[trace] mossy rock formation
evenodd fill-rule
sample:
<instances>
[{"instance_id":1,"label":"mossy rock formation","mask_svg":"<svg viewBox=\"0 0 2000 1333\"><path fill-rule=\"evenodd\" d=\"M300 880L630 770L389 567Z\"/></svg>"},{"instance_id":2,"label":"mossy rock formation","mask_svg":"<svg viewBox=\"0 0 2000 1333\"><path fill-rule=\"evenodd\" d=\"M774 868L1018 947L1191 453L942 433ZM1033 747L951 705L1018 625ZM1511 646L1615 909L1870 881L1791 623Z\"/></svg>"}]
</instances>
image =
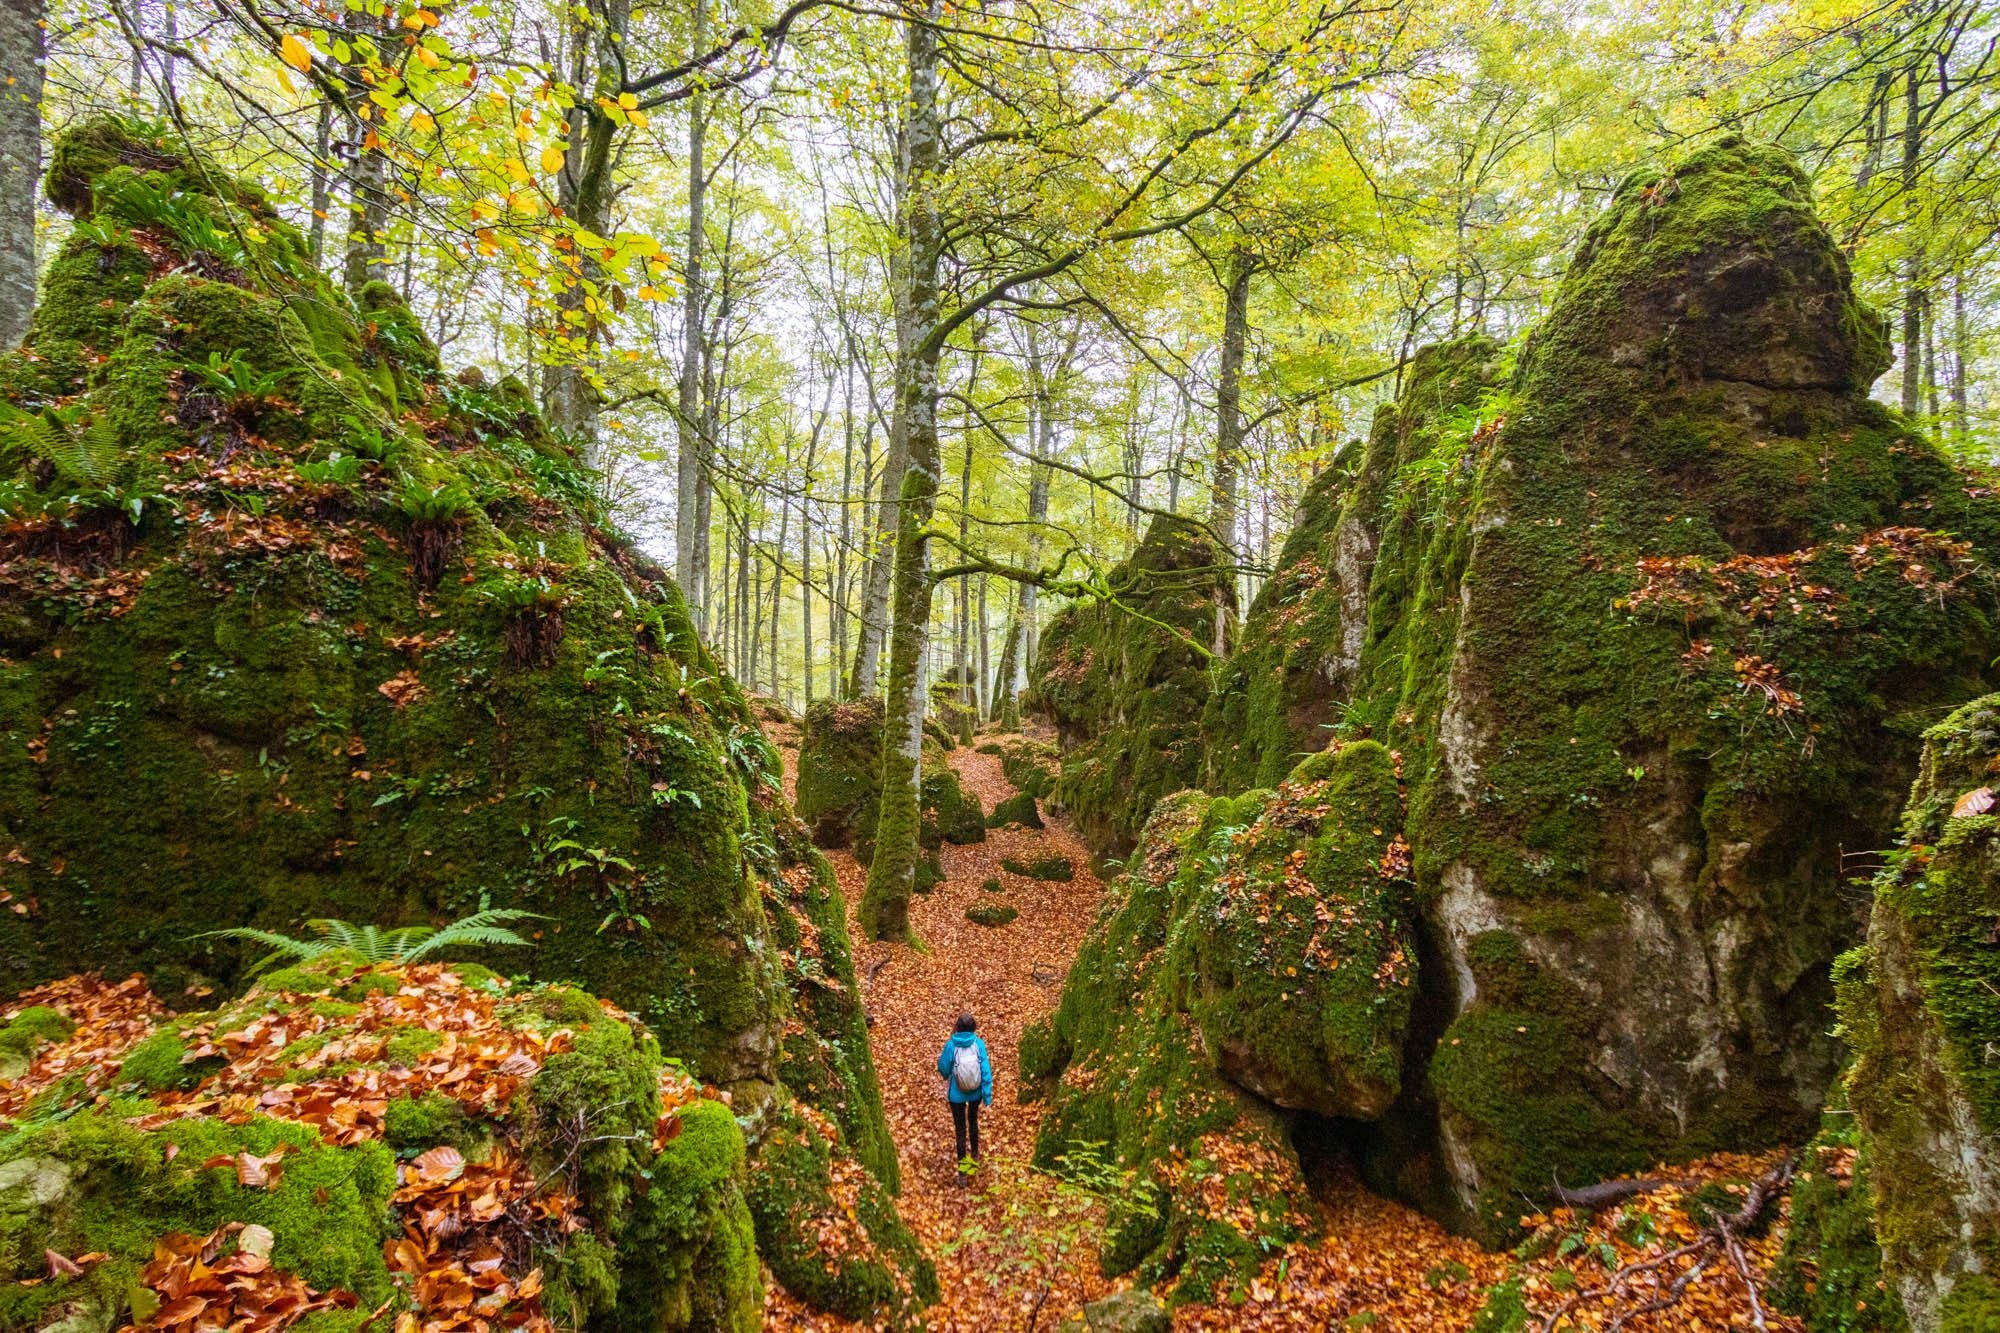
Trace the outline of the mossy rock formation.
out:
<instances>
[{"instance_id":1,"label":"mossy rock formation","mask_svg":"<svg viewBox=\"0 0 2000 1333\"><path fill-rule=\"evenodd\" d=\"M345 1293L347 1308L314 1315L314 1329L354 1329L373 1308L411 1309L411 1288L394 1283L404 1255L423 1254L426 1267L464 1261L485 1236L515 1294L541 1269L541 1305L560 1327L745 1330L761 1326L761 1287L749 1207L744 1137L727 1107L664 1063L656 1041L633 1019L574 988L512 985L473 965L371 966L337 956L269 975L244 998L211 1012L172 1017L141 988L77 979L45 988L55 1005L74 1002L85 1023L114 1007L117 1023L81 1034L83 1059L57 1049L49 1066L72 1071L44 1084L0 1139L0 1329L21 1333L70 1317L76 1329L145 1321L161 1301L139 1277L166 1237L205 1238L232 1224L262 1228L263 1259L320 1293ZM466 1172L506 1207L458 1214L446 1193L422 1196L430 1161L440 1187ZM104 1256L76 1275L50 1277L49 1253ZM509 1309L529 1314L537 1297L516 1295ZM409 1224L416 1247L387 1246ZM420 1209L455 1215L441 1230Z\"/></svg>"},{"instance_id":2,"label":"mossy rock formation","mask_svg":"<svg viewBox=\"0 0 2000 1333\"><path fill-rule=\"evenodd\" d=\"M821 848L851 847L864 864L871 859L880 805L880 769L883 711L880 698L851 702L821 701L808 710L802 722L797 770L797 809ZM944 878L938 852L944 842L963 845L985 841L986 818L977 796L967 792L941 749L927 736L923 749L919 841L918 889L927 890Z\"/></svg>"},{"instance_id":3,"label":"mossy rock formation","mask_svg":"<svg viewBox=\"0 0 2000 1333\"><path fill-rule=\"evenodd\" d=\"M1358 458L1320 481L1281 568L1242 632L1247 657L1224 667L1208 717L1217 791L1268 784L1329 733L1345 748L1376 739L1400 760L1406 813L1374 827L1407 843L1413 982L1393 1102L1362 1111L1353 1136L1370 1182L1493 1244L1513 1235L1522 1199L1670 1159L1810 1138L1839 1055L1827 1021L1833 962L1859 929L1842 895L1841 849L1884 845L1928 722L1993 687L1994 595L1981 567L2000 552L2000 501L1866 391L1885 364L1881 320L1854 299L1844 258L1814 214L1805 177L1785 154L1728 139L1623 185L1565 276L1549 316L1514 358L1477 339L1423 355ZM1087 1066L1123 1047L1089 1025L1066 1034L1067 1058ZM1195 919L1171 915L1161 940L1194 934Z\"/></svg>"},{"instance_id":4,"label":"mossy rock formation","mask_svg":"<svg viewBox=\"0 0 2000 1333\"><path fill-rule=\"evenodd\" d=\"M49 193L81 220L51 263L26 349L0 362L0 736L0 840L10 851L3 889L31 909L0 921L0 981L9 991L68 971L145 969L163 996L238 979L251 954L231 942L188 943L195 931L234 924L290 930L313 915L389 924L443 921L491 903L545 913L533 947L504 960L537 976L572 979L632 1011L702 1079L730 1090L754 1137L814 1104L838 1129L836 1152L892 1190L896 1181L836 886L777 789L777 760L743 695L702 648L671 579L610 528L575 452L544 430L521 386L440 379L435 352L393 292L378 283L353 304L303 261L303 240L253 192L158 138L110 120L84 124L57 143ZM921 1291L929 1268L900 1226L875 1237ZM794 1281L771 1241L783 1220L758 1216L777 1277Z\"/></svg>"},{"instance_id":5,"label":"mossy rock formation","mask_svg":"<svg viewBox=\"0 0 2000 1333\"><path fill-rule=\"evenodd\" d=\"M1213 641L1218 598L1234 608L1234 581L1224 569L1216 546L1199 524L1165 514L1154 519L1136 550L1108 574L1104 598L1073 603L1056 615L1042 635L1024 707L1056 728L1061 769L1046 797L1070 815L1079 834L1101 855L1121 855L1132 847L1155 802L1171 792L1199 784L1203 771L1200 720L1210 692L1209 658L1204 648ZM1026 791L1031 785L1009 770L1008 776Z\"/></svg>"},{"instance_id":6,"label":"mossy rock formation","mask_svg":"<svg viewBox=\"0 0 2000 1333\"><path fill-rule=\"evenodd\" d=\"M1229 898L1214 870L1245 810L1187 790L1159 802L1123 874L1108 886L1099 920L1074 960L1056 1012L1023 1032L1019 1053L1023 1097L1046 1096L1050 1103L1034 1146L1037 1164L1055 1170L1081 1155L1097 1154L1129 1171L1128 1196L1111 1207L1099 1257L1108 1274L1135 1270L1145 1283L1172 1279L1174 1302L1213 1299L1247 1283L1267 1256L1313 1230L1312 1209L1281 1112L1221 1076L1196 1011L1235 1032L1234 1000L1248 1019L1267 1012L1262 999L1211 991L1201 979L1214 939L1198 940L1188 926L1201 911L1223 909ZM1226 970L1257 946L1238 931L1261 934L1249 912L1219 922L1223 956L1208 958L1212 969ZM1271 794L1259 792L1245 801L1251 811Z\"/></svg>"},{"instance_id":7,"label":"mossy rock formation","mask_svg":"<svg viewBox=\"0 0 2000 1333\"><path fill-rule=\"evenodd\" d=\"M1869 1160L1884 1272L1920 1333L1991 1328L2000 1317L2000 1081L1991 1054L2000 1038L2000 952L1994 944L1994 921L2000 914L2000 821L1992 795L2000 770L2000 696L1988 696L1964 707L1927 734L1922 766L1904 816L1901 844L1878 877L1867 943L1843 960L1839 992L1842 1031L1857 1053L1847 1091L1861 1128L1859 1148Z\"/></svg>"},{"instance_id":8,"label":"mossy rock formation","mask_svg":"<svg viewBox=\"0 0 2000 1333\"><path fill-rule=\"evenodd\" d=\"M1405 853L1393 831L1402 820L1395 762L1381 744L1359 740L1307 759L1280 787L1223 799L1186 791L1161 803L1076 967L1055 1016L1023 1042L1023 1079L1053 1093L1037 1154L1050 1163L1099 1139L1140 1170L1136 1184L1161 1200L1152 1214L1127 1218L1106 1252L1164 1273L1178 1247L1194 1247L1193 1285L1176 1298L1204 1300L1214 1283L1245 1281L1272 1246L1301 1235L1310 1223L1298 1166L1274 1106L1356 1121L1381 1116L1397 1098L1416 967ZM1208 1135L1247 1136L1248 1151L1209 1152ZM1247 1210L1218 1203L1259 1197L1268 1190L1270 1205ZM1150 1053L1162 1042L1177 1052L1152 1070Z\"/></svg>"}]
</instances>

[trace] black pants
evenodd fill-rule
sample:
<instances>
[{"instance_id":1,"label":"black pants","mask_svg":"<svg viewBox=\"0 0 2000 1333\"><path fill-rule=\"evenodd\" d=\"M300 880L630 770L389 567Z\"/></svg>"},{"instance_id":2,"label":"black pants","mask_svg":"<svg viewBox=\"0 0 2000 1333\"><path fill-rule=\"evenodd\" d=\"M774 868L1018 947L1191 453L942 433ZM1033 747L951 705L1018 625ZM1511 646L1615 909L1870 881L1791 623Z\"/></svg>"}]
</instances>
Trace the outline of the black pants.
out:
<instances>
[{"instance_id":1,"label":"black pants","mask_svg":"<svg viewBox=\"0 0 2000 1333\"><path fill-rule=\"evenodd\" d=\"M950 1105L954 1126L957 1157L962 1160L967 1156L968 1136L970 1145L970 1155L975 1158L980 1156L979 1137L979 1103L964 1103L953 1101Z\"/></svg>"}]
</instances>

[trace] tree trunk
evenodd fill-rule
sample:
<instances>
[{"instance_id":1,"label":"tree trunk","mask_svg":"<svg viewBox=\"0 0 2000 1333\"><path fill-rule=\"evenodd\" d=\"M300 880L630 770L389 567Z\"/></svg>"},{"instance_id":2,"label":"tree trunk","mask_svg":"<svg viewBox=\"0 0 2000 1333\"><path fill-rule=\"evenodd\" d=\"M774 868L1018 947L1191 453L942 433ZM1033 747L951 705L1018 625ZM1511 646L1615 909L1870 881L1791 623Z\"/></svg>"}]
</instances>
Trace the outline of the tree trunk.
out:
<instances>
[{"instance_id":1,"label":"tree trunk","mask_svg":"<svg viewBox=\"0 0 2000 1333\"><path fill-rule=\"evenodd\" d=\"M772 598L769 647L771 696L776 699L782 695L780 656L781 617L784 583L783 566L789 534L790 505L781 497L779 501L780 525L772 565Z\"/></svg>"},{"instance_id":2,"label":"tree trunk","mask_svg":"<svg viewBox=\"0 0 2000 1333\"><path fill-rule=\"evenodd\" d=\"M931 593L927 543L940 481L937 411L940 341L931 335L941 322L940 264L943 238L936 191L940 152L937 34L932 26L941 13L941 0L927 0L924 16L931 22L905 24L909 85L904 142L903 198L906 306L911 336L900 341L896 380L898 416L902 423L904 466L896 514L879 818L875 849L860 910L861 923L875 939L908 939L908 913L919 853L921 749L925 703L923 672Z\"/></svg>"},{"instance_id":3,"label":"tree trunk","mask_svg":"<svg viewBox=\"0 0 2000 1333\"><path fill-rule=\"evenodd\" d=\"M697 90L690 98L688 144L688 235L685 269L684 335L677 396L676 517L676 574L699 634L705 627L705 609L701 603L703 589L699 573L700 542L697 530L701 508L699 493L706 460L701 428L701 393L706 313L703 279L706 178L705 145L706 111L704 94ZM705 0L696 0L693 21L693 49L698 52L706 46L707 10Z\"/></svg>"},{"instance_id":4,"label":"tree trunk","mask_svg":"<svg viewBox=\"0 0 2000 1333\"><path fill-rule=\"evenodd\" d=\"M978 576L977 611L978 632L977 641L977 679L978 695L976 701L977 716L984 720L990 719L989 705L991 698L990 656L988 603L990 576L983 573Z\"/></svg>"},{"instance_id":5,"label":"tree trunk","mask_svg":"<svg viewBox=\"0 0 2000 1333\"><path fill-rule=\"evenodd\" d=\"M1217 396L1217 436L1212 478L1209 525L1223 549L1219 552L1223 581L1233 581L1238 507L1237 491L1242 451L1241 374L1247 344L1249 287L1256 266L1240 249L1232 253L1229 264ZM1231 632L1232 598L1219 595L1215 611L1212 651L1219 657L1226 651Z\"/></svg>"},{"instance_id":6,"label":"tree trunk","mask_svg":"<svg viewBox=\"0 0 2000 1333\"><path fill-rule=\"evenodd\" d=\"M0 354L14 350L28 330L36 295L36 199L41 167L41 104L44 79L45 43L42 0L0 0Z\"/></svg>"},{"instance_id":7,"label":"tree trunk","mask_svg":"<svg viewBox=\"0 0 2000 1333\"><path fill-rule=\"evenodd\" d=\"M599 339L598 317L585 312L586 292L583 284L602 275L595 259L580 252L579 266L557 296L559 338L567 342L559 359L549 366L543 406L550 425L579 439L589 460L600 465L597 430L599 398L584 369ZM614 192L611 174L620 125L590 100L581 100L572 111L568 151L559 181L558 200L566 216L584 229L601 235L609 231ZM603 97L608 86L614 96L617 65L608 50L600 59L590 87L579 92ZM623 40L625 4L606 5L603 41L613 44Z\"/></svg>"},{"instance_id":8,"label":"tree trunk","mask_svg":"<svg viewBox=\"0 0 2000 1333\"><path fill-rule=\"evenodd\" d=\"M1905 255L1903 263L1902 364L1901 408L1908 417L1917 417L1921 406L1922 367L1921 362L1923 310L1924 303L1922 246L1915 234L1917 219L1916 193L1921 147L1920 91L1921 66L1913 63L1905 72L1906 90L1902 172L1904 222L1910 233L1905 238Z\"/></svg>"},{"instance_id":9,"label":"tree trunk","mask_svg":"<svg viewBox=\"0 0 2000 1333\"><path fill-rule=\"evenodd\" d=\"M347 176L347 229L342 281L351 295L377 275L386 253L383 234L387 224L389 201L387 189L388 160L369 118L380 113L366 98L366 86L352 66L347 73L353 149ZM346 15L346 27L354 34L381 40L383 20L353 9Z\"/></svg>"},{"instance_id":10,"label":"tree trunk","mask_svg":"<svg viewBox=\"0 0 2000 1333\"><path fill-rule=\"evenodd\" d=\"M1953 361L1952 410L1955 437L1962 450L1971 444L1968 395L1968 366L1970 335L1964 288L1964 276L1962 272L1955 277L1953 284Z\"/></svg>"},{"instance_id":11,"label":"tree trunk","mask_svg":"<svg viewBox=\"0 0 2000 1333\"><path fill-rule=\"evenodd\" d=\"M895 308L897 394L892 404L889 433L864 572L851 694L855 698L870 696L877 690L881 649L888 635L892 577L901 531L899 514L904 480L910 457L908 406L902 395L904 374L914 365L919 318L912 304L917 287L936 284L935 271L923 279L909 271L920 260L914 252L916 225L909 212L914 207L935 207L917 200L919 186L911 180L920 154L911 137L928 132L915 123L917 90L916 54L911 53L911 106L900 129L896 187L900 226L907 243L892 254L890 265ZM937 144L924 149L936 163ZM930 60L935 64L935 37L932 33Z\"/></svg>"},{"instance_id":12,"label":"tree trunk","mask_svg":"<svg viewBox=\"0 0 2000 1333\"><path fill-rule=\"evenodd\" d=\"M308 231L308 250L311 261L317 267L324 263L326 228L332 205L331 200L333 172L331 161L334 106L331 98L323 98L319 104L316 120L314 157L310 177L310 208L311 218Z\"/></svg>"},{"instance_id":13,"label":"tree trunk","mask_svg":"<svg viewBox=\"0 0 2000 1333\"><path fill-rule=\"evenodd\" d=\"M829 602L829 636L833 653L833 682L829 690L830 697L838 697L841 682L846 678L847 629L846 602L849 593L848 563L851 534L854 450L853 345L849 339L844 382L843 445L838 537L832 556L834 571Z\"/></svg>"}]
</instances>

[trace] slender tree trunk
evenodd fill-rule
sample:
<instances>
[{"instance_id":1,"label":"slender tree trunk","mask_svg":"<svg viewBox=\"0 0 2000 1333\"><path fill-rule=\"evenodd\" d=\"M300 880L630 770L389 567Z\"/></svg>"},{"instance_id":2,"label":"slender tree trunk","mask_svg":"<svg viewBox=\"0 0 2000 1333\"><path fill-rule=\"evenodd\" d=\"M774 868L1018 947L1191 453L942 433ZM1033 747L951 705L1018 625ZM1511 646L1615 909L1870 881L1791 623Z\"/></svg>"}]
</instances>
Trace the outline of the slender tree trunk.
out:
<instances>
[{"instance_id":1,"label":"slender tree trunk","mask_svg":"<svg viewBox=\"0 0 2000 1333\"><path fill-rule=\"evenodd\" d=\"M1921 407L1922 366L1921 361L1924 294L1922 284L1923 264L1922 247L1915 234L1917 219L1916 189L1918 182L1922 129L1920 116L1921 64L1912 63L1906 71L1905 122L1903 140L1902 181L1905 224L1909 229L1903 266L1902 357L1901 408L1907 416L1916 417Z\"/></svg>"},{"instance_id":2,"label":"slender tree trunk","mask_svg":"<svg viewBox=\"0 0 2000 1333\"><path fill-rule=\"evenodd\" d=\"M0 355L14 350L28 331L36 296L36 200L41 168L41 103L44 80L45 46L43 0L0 0Z\"/></svg>"},{"instance_id":3,"label":"slender tree trunk","mask_svg":"<svg viewBox=\"0 0 2000 1333\"><path fill-rule=\"evenodd\" d=\"M977 684L976 715L983 720L990 719L989 707L991 695L988 603L990 576L982 573L978 577L977 610L978 633L977 642Z\"/></svg>"},{"instance_id":4,"label":"slender tree trunk","mask_svg":"<svg viewBox=\"0 0 2000 1333\"><path fill-rule=\"evenodd\" d=\"M1019 584L1016 589L1015 609L1008 619L995 682L995 716L1002 729L1009 731L1019 730L1021 725L1020 696L1022 687L1025 629L1023 603L1031 585Z\"/></svg>"},{"instance_id":5,"label":"slender tree trunk","mask_svg":"<svg viewBox=\"0 0 2000 1333\"><path fill-rule=\"evenodd\" d=\"M310 259L316 267L323 264L327 222L331 211L333 170L331 162L334 107L331 98L323 98L319 104L316 117L314 158L310 175L310 208L311 218L308 230L308 248Z\"/></svg>"},{"instance_id":6,"label":"slender tree trunk","mask_svg":"<svg viewBox=\"0 0 2000 1333\"><path fill-rule=\"evenodd\" d=\"M846 603L849 593L848 562L851 537L854 449L853 341L849 339L844 378L843 447L838 536L833 555L834 568L833 589L829 607L829 635L833 651L834 682L829 690L830 696L838 697L841 681L846 679L847 633Z\"/></svg>"},{"instance_id":7,"label":"slender tree trunk","mask_svg":"<svg viewBox=\"0 0 2000 1333\"><path fill-rule=\"evenodd\" d=\"M343 270L343 284L352 295L378 274L386 252L383 236L389 214L388 161L372 122L379 112L366 98L366 86L351 66L347 75L351 119L349 129L354 141L347 177L347 229ZM358 9L347 12L346 26L353 35L380 40L384 21Z\"/></svg>"},{"instance_id":8,"label":"slender tree trunk","mask_svg":"<svg viewBox=\"0 0 2000 1333\"><path fill-rule=\"evenodd\" d=\"M1964 276L1961 271L1953 281L1953 346L1952 409L1954 432L1961 449L1970 445L1968 370L1970 335L1964 287Z\"/></svg>"},{"instance_id":9,"label":"slender tree trunk","mask_svg":"<svg viewBox=\"0 0 2000 1333\"><path fill-rule=\"evenodd\" d=\"M746 686L754 689L755 673L754 649L751 637L751 628L754 620L751 584L753 557L747 507L738 514L738 549L736 594L739 643L738 661L744 668L741 679Z\"/></svg>"},{"instance_id":10,"label":"slender tree trunk","mask_svg":"<svg viewBox=\"0 0 2000 1333\"><path fill-rule=\"evenodd\" d=\"M1238 515L1237 490L1242 461L1241 373L1247 344L1249 288L1255 265L1241 250L1232 253L1226 294L1217 397L1217 434L1209 525L1224 548L1219 553L1225 587L1234 580L1236 530ZM1233 597L1218 597L1215 612L1212 650L1218 657L1226 651L1231 632Z\"/></svg>"},{"instance_id":11,"label":"slender tree trunk","mask_svg":"<svg viewBox=\"0 0 2000 1333\"><path fill-rule=\"evenodd\" d=\"M809 707L813 701L814 653L812 557L815 529L808 490L806 497L802 498L800 592L802 613L801 623L802 678L805 703Z\"/></svg>"},{"instance_id":12,"label":"slender tree trunk","mask_svg":"<svg viewBox=\"0 0 2000 1333\"><path fill-rule=\"evenodd\" d=\"M780 497L780 525L772 565L772 601L769 642L771 693L773 698L779 697L782 692L780 658L781 617L784 583L783 566L789 534L790 504Z\"/></svg>"},{"instance_id":13,"label":"slender tree trunk","mask_svg":"<svg viewBox=\"0 0 2000 1333\"><path fill-rule=\"evenodd\" d=\"M942 227L936 194L941 144L936 23L943 0L927 0L923 22L904 25L909 81L904 138L903 200L906 307L911 334L899 349L896 383L898 416L903 423L904 465L897 515L890 613L880 813L874 854L860 910L863 927L877 939L908 939L908 908L919 854L921 747L925 706L924 666L931 588L927 545L940 482L937 411L940 341L933 336L942 316L938 276L942 253Z\"/></svg>"},{"instance_id":14,"label":"slender tree trunk","mask_svg":"<svg viewBox=\"0 0 2000 1333\"><path fill-rule=\"evenodd\" d=\"M858 698L874 694L877 688L882 647L888 636L892 578L900 531L899 513L904 479L910 457L908 406L902 395L900 379L914 362L914 346L919 318L912 306L914 289L926 281L909 273L910 266L920 261L908 244L891 255L891 279L894 292L898 391L892 405L888 439L864 573L851 695ZM923 130L913 122L916 72L912 67L912 104L899 131L897 190L901 229L906 240L914 230L909 212L917 190L911 179L918 154L910 139Z\"/></svg>"},{"instance_id":15,"label":"slender tree trunk","mask_svg":"<svg viewBox=\"0 0 2000 1333\"><path fill-rule=\"evenodd\" d=\"M558 199L566 216L588 231L601 234L609 231L614 192L612 172L620 125L597 104L599 99L616 97L620 80L619 52L629 25L629 0L610 0L590 8L595 21L577 26L579 71L574 81L582 95L571 113L568 149L559 182ZM584 369L600 339L599 319L587 312L584 282L594 282L602 272L594 258L579 252L579 264L556 298L564 317L558 325L561 356L549 368L543 405L550 424L581 440L587 457L599 464L597 425L599 398Z\"/></svg>"},{"instance_id":16,"label":"slender tree trunk","mask_svg":"<svg viewBox=\"0 0 2000 1333\"><path fill-rule=\"evenodd\" d=\"M706 193L705 133L706 125L705 95L697 90L690 99L688 143L688 236L685 266L684 336L677 394L676 519L676 575L700 633L705 625L698 571L701 480L705 470L701 423L701 394L706 313L703 283L703 254ZM706 48L707 10L705 0L696 0L693 21L693 50Z\"/></svg>"}]
</instances>

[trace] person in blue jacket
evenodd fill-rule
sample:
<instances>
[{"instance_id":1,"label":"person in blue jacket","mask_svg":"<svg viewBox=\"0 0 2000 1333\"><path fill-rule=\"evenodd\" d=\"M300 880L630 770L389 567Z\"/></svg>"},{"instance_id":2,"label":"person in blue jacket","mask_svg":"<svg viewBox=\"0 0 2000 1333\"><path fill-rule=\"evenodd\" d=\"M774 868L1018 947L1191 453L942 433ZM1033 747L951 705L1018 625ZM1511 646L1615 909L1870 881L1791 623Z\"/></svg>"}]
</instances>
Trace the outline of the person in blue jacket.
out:
<instances>
[{"instance_id":1,"label":"person in blue jacket","mask_svg":"<svg viewBox=\"0 0 2000 1333\"><path fill-rule=\"evenodd\" d=\"M944 1079L954 1126L957 1159L961 1184L966 1180L969 1142L970 1159L975 1162L980 1156L979 1133L979 1111L982 1105L990 1106L992 1094L992 1072L985 1043L976 1033L977 1023L973 1013L968 1010L960 1014L937 1060L937 1070ZM973 1063L976 1057L977 1086L971 1088Z\"/></svg>"}]
</instances>

